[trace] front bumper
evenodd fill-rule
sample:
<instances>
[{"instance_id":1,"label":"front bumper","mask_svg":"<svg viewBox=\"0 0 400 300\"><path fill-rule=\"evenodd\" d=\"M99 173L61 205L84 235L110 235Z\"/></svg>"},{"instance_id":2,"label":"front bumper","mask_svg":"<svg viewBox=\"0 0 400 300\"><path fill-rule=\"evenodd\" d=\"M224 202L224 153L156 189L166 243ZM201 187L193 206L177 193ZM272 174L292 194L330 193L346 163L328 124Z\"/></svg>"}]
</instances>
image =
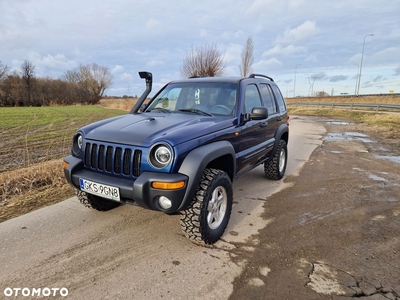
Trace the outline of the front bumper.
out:
<instances>
[{"instance_id":1,"label":"front bumper","mask_svg":"<svg viewBox=\"0 0 400 300\"><path fill-rule=\"evenodd\" d=\"M168 173L147 172L143 172L136 180L120 178L105 174L100 174L85 168L81 160L71 155L64 158L64 173L67 180L74 188L80 190L79 178L107 185L118 187L120 191L121 202L140 206L149 209L162 211L170 213L176 212L181 205L186 192L188 181L188 176L177 173L172 174ZM170 183L184 181L186 185L182 188L173 190L156 189L151 187L151 183L157 181ZM159 206L158 201L159 196L165 196L171 200L172 206L167 211Z\"/></svg>"}]
</instances>

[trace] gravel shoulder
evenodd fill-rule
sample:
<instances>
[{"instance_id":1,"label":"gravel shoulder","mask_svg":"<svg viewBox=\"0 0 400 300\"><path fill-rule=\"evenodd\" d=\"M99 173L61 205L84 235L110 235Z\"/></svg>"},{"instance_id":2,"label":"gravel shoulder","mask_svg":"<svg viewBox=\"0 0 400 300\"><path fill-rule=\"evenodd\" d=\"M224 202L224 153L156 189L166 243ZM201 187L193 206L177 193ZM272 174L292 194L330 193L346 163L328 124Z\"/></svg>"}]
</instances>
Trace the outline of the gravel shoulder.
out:
<instances>
[{"instance_id":1,"label":"gravel shoulder","mask_svg":"<svg viewBox=\"0 0 400 300\"><path fill-rule=\"evenodd\" d=\"M286 177L285 182L293 182L293 186L273 195L265 204L263 218L270 220L269 224L259 231L259 246L251 253L236 251L234 261L245 264L244 271L234 280L234 290L229 299L244 299L251 295L251 299L348 299L352 298L373 299L400 299L400 140L385 140L371 128L345 122L338 122L327 119L318 119L327 128L327 133L321 146L316 149L297 177Z\"/></svg>"}]
</instances>

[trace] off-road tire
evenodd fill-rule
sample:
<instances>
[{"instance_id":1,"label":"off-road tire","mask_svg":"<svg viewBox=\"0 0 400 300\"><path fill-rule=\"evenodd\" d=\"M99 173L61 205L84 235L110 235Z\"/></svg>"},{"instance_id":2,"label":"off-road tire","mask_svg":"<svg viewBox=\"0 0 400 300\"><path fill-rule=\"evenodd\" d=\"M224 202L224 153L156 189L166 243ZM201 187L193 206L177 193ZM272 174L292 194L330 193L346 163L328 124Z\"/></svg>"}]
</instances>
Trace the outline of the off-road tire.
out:
<instances>
[{"instance_id":1,"label":"off-road tire","mask_svg":"<svg viewBox=\"0 0 400 300\"><path fill-rule=\"evenodd\" d=\"M110 200L105 199L95 195L89 194L85 192L78 190L76 190L76 194L80 202L86 207L94 209L98 211L107 211L117 207L121 204L120 203Z\"/></svg>"},{"instance_id":2,"label":"off-road tire","mask_svg":"<svg viewBox=\"0 0 400 300\"><path fill-rule=\"evenodd\" d=\"M225 230L229 221L232 209L233 197L232 184L228 175L223 171L216 169L205 169L203 173L193 201L187 209L180 212L180 222L182 230L186 237L195 242L201 244L213 244L221 237ZM215 201L217 197L220 201Z\"/></svg>"},{"instance_id":3,"label":"off-road tire","mask_svg":"<svg viewBox=\"0 0 400 300\"><path fill-rule=\"evenodd\" d=\"M274 180L278 180L282 179L285 173L287 164L287 158L288 154L287 149L287 145L285 141L284 140L280 140L277 147L275 151L272 155L272 159L269 160L264 163L264 171L266 178Z\"/></svg>"}]
</instances>

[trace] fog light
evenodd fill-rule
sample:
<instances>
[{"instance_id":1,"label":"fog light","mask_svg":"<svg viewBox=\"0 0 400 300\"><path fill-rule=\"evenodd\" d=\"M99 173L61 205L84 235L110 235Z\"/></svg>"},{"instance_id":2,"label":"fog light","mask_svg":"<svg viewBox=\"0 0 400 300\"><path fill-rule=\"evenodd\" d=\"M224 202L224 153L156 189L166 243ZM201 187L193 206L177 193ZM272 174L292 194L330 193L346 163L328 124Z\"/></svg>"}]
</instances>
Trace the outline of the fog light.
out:
<instances>
[{"instance_id":1,"label":"fog light","mask_svg":"<svg viewBox=\"0 0 400 300\"><path fill-rule=\"evenodd\" d=\"M171 208L172 204L171 200L164 196L160 196L158 200L159 204L163 209L167 209Z\"/></svg>"}]
</instances>

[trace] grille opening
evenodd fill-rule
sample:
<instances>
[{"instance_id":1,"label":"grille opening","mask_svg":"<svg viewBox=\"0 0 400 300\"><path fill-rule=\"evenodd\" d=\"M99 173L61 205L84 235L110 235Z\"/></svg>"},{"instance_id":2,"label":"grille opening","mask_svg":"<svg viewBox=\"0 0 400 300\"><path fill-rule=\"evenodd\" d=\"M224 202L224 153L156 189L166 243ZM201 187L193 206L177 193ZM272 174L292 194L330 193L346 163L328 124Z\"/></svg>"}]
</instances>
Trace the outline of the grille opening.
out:
<instances>
[{"instance_id":1,"label":"grille opening","mask_svg":"<svg viewBox=\"0 0 400 300\"><path fill-rule=\"evenodd\" d=\"M107 148L106 155L106 171L111 172L112 170L112 162L113 158L112 156L113 152L113 148L112 146L108 146Z\"/></svg>"},{"instance_id":2,"label":"grille opening","mask_svg":"<svg viewBox=\"0 0 400 300\"><path fill-rule=\"evenodd\" d=\"M97 153L97 144L93 144L92 146L91 157L91 167L93 168L97 168L97 159L96 161Z\"/></svg>"},{"instance_id":3,"label":"grille opening","mask_svg":"<svg viewBox=\"0 0 400 300\"><path fill-rule=\"evenodd\" d=\"M98 169L100 170L104 170L104 155L105 147L104 145L100 145L98 155Z\"/></svg>"},{"instance_id":4,"label":"grille opening","mask_svg":"<svg viewBox=\"0 0 400 300\"><path fill-rule=\"evenodd\" d=\"M114 160L114 172L120 174L121 172L121 166L122 152L122 148L118 147L117 147L115 151Z\"/></svg>"},{"instance_id":5,"label":"grille opening","mask_svg":"<svg viewBox=\"0 0 400 300\"><path fill-rule=\"evenodd\" d=\"M123 161L123 174L126 175L130 175L131 169L130 167L131 163L130 164L131 160L132 150L130 149L126 149L124 154Z\"/></svg>"},{"instance_id":6,"label":"grille opening","mask_svg":"<svg viewBox=\"0 0 400 300\"><path fill-rule=\"evenodd\" d=\"M84 162L85 166L89 168L96 169L99 171L104 171L117 174L122 174L126 176L133 176L138 177L140 174L140 168L142 152L141 150L133 150L129 148L125 148L119 147L109 146L93 143L86 143L85 148L85 153Z\"/></svg>"}]
</instances>

